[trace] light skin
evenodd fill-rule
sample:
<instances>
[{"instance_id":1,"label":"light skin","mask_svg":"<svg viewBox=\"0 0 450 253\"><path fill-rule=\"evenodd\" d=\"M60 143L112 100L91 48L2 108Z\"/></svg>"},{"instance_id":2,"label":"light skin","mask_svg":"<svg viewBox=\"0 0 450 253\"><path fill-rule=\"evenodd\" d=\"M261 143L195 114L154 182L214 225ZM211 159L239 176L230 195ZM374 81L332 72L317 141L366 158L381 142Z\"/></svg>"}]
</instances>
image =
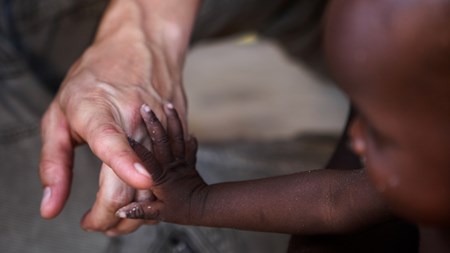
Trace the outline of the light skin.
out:
<instances>
[{"instance_id":1,"label":"light skin","mask_svg":"<svg viewBox=\"0 0 450 253\"><path fill-rule=\"evenodd\" d=\"M143 222L121 220L114 216L115 210L135 199L146 198L149 194L148 188L154 183L128 144L127 135L145 143L150 143L138 111L142 103L146 103L152 108L165 124L165 116L162 109L162 102L172 102L180 112L183 124L186 125L186 104L184 91L181 82L181 74L191 31L199 2L195 0L180 1L172 0L161 1L155 0L113 0L106 10L93 43L71 68L53 101L42 119L42 146L40 166L40 175L44 191L40 214L45 218L53 218L60 213L69 195L71 180L74 151L75 147L87 143L93 152L103 163L100 174L99 189L95 203L82 220L81 225L85 230L105 232L109 235L117 235L130 232L138 228Z\"/></svg>"}]
</instances>

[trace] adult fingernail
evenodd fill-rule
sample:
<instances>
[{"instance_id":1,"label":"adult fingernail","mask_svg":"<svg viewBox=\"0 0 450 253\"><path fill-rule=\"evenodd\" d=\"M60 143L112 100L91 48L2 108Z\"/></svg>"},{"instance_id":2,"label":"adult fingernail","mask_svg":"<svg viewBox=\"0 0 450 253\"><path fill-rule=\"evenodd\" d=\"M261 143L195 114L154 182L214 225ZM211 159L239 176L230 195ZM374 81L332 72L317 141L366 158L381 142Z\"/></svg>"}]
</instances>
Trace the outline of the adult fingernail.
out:
<instances>
[{"instance_id":1,"label":"adult fingernail","mask_svg":"<svg viewBox=\"0 0 450 253\"><path fill-rule=\"evenodd\" d=\"M134 167L136 171L140 174L145 176L149 178L151 178L150 174L149 173L145 168L144 166L139 163L134 163Z\"/></svg>"},{"instance_id":2,"label":"adult fingernail","mask_svg":"<svg viewBox=\"0 0 450 253\"><path fill-rule=\"evenodd\" d=\"M51 188L47 186L47 187L44 188L43 195L41 203L41 209L45 207L48 203L51 197Z\"/></svg>"},{"instance_id":3,"label":"adult fingernail","mask_svg":"<svg viewBox=\"0 0 450 253\"><path fill-rule=\"evenodd\" d=\"M166 105L165 103L164 109L165 113L169 116L173 116L174 114L174 105L171 103L167 103Z\"/></svg>"}]
</instances>

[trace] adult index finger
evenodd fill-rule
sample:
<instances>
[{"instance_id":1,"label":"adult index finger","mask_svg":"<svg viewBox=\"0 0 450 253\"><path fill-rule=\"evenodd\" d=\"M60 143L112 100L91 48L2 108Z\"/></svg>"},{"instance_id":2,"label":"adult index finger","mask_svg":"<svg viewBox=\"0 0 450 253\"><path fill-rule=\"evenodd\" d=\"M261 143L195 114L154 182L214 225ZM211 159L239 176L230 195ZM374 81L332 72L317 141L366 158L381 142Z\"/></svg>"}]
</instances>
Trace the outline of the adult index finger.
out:
<instances>
[{"instance_id":1,"label":"adult index finger","mask_svg":"<svg viewBox=\"0 0 450 253\"><path fill-rule=\"evenodd\" d=\"M86 132L87 137L86 140L91 149L96 156L106 164L125 182L131 186L138 189L146 189L150 188L152 183L151 176L144 167L142 163L128 143L127 137L123 130L115 123L113 117L104 116L94 120L90 120Z\"/></svg>"}]
</instances>

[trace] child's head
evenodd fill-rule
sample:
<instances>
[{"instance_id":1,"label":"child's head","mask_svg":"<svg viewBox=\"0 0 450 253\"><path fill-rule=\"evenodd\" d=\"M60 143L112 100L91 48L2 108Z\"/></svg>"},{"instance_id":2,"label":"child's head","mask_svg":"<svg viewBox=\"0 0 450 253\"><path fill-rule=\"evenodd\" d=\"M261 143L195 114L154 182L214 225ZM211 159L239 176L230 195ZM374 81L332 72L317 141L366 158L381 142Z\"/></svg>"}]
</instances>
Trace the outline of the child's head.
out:
<instances>
[{"instance_id":1,"label":"child's head","mask_svg":"<svg viewBox=\"0 0 450 253\"><path fill-rule=\"evenodd\" d=\"M325 47L330 67L339 85L348 95L358 111L359 116L351 130L354 150L365 159L367 169L377 187L385 196L391 205L402 215L418 222L450 226L450 1L402 0L382 0L378 1L362 0L336 0L331 3L327 19Z\"/></svg>"}]
</instances>

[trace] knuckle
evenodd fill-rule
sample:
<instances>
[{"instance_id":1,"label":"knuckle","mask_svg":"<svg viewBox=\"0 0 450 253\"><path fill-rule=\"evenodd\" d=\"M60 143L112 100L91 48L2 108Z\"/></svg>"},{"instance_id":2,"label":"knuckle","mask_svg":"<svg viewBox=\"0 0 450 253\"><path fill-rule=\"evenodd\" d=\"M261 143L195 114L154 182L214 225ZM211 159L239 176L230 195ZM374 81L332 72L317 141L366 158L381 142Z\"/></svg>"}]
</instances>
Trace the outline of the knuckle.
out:
<instances>
[{"instance_id":1,"label":"knuckle","mask_svg":"<svg viewBox=\"0 0 450 253\"><path fill-rule=\"evenodd\" d=\"M94 232L104 232L110 229L113 225L106 222L101 219L100 219L93 218L89 220L89 222L83 225L83 229Z\"/></svg>"},{"instance_id":2,"label":"knuckle","mask_svg":"<svg viewBox=\"0 0 450 253\"><path fill-rule=\"evenodd\" d=\"M109 120L107 119L103 121L107 122L109 123L103 123L99 125L95 124L94 121L100 120L97 118L92 118L90 123L89 121L88 124L88 129L93 129L89 132L92 132L92 139L101 139L106 138L112 135L124 134L121 128L114 122L109 122Z\"/></svg>"},{"instance_id":3,"label":"knuckle","mask_svg":"<svg viewBox=\"0 0 450 253\"><path fill-rule=\"evenodd\" d=\"M58 164L55 160L51 159L42 158L40 162L40 172L42 173L46 173L51 174L49 173L54 173L55 168L59 165Z\"/></svg>"},{"instance_id":4,"label":"knuckle","mask_svg":"<svg viewBox=\"0 0 450 253\"><path fill-rule=\"evenodd\" d=\"M172 137L175 142L180 143L184 143L184 137L183 133L177 133L172 136L174 137Z\"/></svg>"},{"instance_id":5,"label":"knuckle","mask_svg":"<svg viewBox=\"0 0 450 253\"><path fill-rule=\"evenodd\" d=\"M126 204L130 201L130 197L128 195L128 190L122 188L128 188L125 184L124 186L114 185L117 189L113 191L110 190L112 189L104 189L105 191L104 192L100 191L97 194L97 199L99 202L99 206L103 208L108 212L106 213L113 213L119 208ZM102 185L103 188L106 187Z\"/></svg>"},{"instance_id":6,"label":"knuckle","mask_svg":"<svg viewBox=\"0 0 450 253\"><path fill-rule=\"evenodd\" d=\"M152 140L154 143L159 145L166 144L170 141L169 140L166 134L161 133L161 134L158 135L152 138Z\"/></svg>"},{"instance_id":7,"label":"knuckle","mask_svg":"<svg viewBox=\"0 0 450 253\"><path fill-rule=\"evenodd\" d=\"M59 169L61 168L61 164L53 159L50 159L42 158L39 165L39 174L42 182L44 183L48 183L67 180L72 175L72 171Z\"/></svg>"},{"instance_id":8,"label":"knuckle","mask_svg":"<svg viewBox=\"0 0 450 253\"><path fill-rule=\"evenodd\" d=\"M42 159L40 162L40 177L43 179L47 179L47 180L55 176L55 168L57 167L57 163L53 160L49 159Z\"/></svg>"},{"instance_id":9,"label":"knuckle","mask_svg":"<svg viewBox=\"0 0 450 253\"><path fill-rule=\"evenodd\" d=\"M122 130L114 124L104 124L99 127L95 128L92 127L92 131L88 131L89 135L87 141L93 152L99 155L106 155L108 150L110 149L112 144L111 141L113 140L111 137L119 136L123 134Z\"/></svg>"}]
</instances>

